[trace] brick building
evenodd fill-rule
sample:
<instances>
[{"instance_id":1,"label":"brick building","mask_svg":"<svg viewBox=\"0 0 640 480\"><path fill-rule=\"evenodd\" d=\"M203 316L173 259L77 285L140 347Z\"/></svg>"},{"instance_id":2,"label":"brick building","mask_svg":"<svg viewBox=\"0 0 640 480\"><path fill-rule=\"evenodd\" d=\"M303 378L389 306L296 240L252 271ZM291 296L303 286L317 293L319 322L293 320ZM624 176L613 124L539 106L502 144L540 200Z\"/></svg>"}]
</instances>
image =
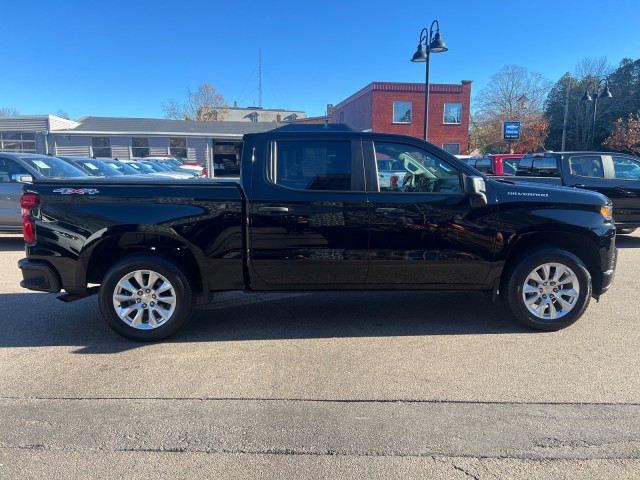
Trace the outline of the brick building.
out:
<instances>
[{"instance_id":1,"label":"brick building","mask_svg":"<svg viewBox=\"0 0 640 480\"><path fill-rule=\"evenodd\" d=\"M333 123L343 123L355 130L402 134L422 138L424 126L424 104L425 84L389 82L373 82L343 101L333 107L332 117ZM429 97L429 109L428 140L453 154L468 154L469 144L469 118L471 95L471 81L463 80L460 85L454 84L430 84Z\"/></svg>"}]
</instances>

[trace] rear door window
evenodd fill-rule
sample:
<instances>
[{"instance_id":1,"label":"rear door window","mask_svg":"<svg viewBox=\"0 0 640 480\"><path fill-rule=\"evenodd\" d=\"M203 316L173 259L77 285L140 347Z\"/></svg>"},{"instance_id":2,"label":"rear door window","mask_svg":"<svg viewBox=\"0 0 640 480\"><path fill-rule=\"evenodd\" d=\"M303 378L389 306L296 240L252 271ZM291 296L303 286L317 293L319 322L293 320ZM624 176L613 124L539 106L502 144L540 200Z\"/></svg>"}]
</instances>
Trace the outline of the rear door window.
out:
<instances>
[{"instance_id":1,"label":"rear door window","mask_svg":"<svg viewBox=\"0 0 640 480\"><path fill-rule=\"evenodd\" d=\"M324 141L320 142L306 141L278 141L275 146L276 150L275 160L270 177L271 182L284 187L299 190L315 190L348 191L352 190L352 166L351 143L347 141Z\"/></svg>"},{"instance_id":2,"label":"rear door window","mask_svg":"<svg viewBox=\"0 0 640 480\"><path fill-rule=\"evenodd\" d=\"M557 163L557 159L554 157L543 157L539 158L533 158L532 168L531 172L533 176L538 176L555 177L559 176L559 172Z\"/></svg>"}]
</instances>

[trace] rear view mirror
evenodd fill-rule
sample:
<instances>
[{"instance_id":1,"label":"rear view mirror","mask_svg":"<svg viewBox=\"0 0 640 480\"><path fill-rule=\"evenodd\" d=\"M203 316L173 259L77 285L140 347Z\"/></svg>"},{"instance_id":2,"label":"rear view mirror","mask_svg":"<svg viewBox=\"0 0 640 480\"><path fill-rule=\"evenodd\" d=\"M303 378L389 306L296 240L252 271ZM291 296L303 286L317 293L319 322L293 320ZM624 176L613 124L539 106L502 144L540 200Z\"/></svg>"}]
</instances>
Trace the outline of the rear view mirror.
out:
<instances>
[{"instance_id":1,"label":"rear view mirror","mask_svg":"<svg viewBox=\"0 0 640 480\"><path fill-rule=\"evenodd\" d=\"M486 184L484 178L477 176L466 176L464 185L465 189L465 193L471 197L471 205L476 206L487 205L486 188Z\"/></svg>"},{"instance_id":2,"label":"rear view mirror","mask_svg":"<svg viewBox=\"0 0 640 480\"><path fill-rule=\"evenodd\" d=\"M33 178L31 175L27 174L14 174L11 176L11 180L15 182L22 183L31 183L33 182Z\"/></svg>"}]
</instances>

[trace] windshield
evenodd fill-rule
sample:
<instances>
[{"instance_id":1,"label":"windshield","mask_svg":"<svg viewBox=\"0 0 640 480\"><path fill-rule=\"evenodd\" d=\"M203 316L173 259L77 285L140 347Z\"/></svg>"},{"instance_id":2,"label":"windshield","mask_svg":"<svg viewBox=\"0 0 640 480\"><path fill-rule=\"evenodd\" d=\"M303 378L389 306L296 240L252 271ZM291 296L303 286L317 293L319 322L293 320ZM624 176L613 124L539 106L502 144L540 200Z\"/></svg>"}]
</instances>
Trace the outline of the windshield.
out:
<instances>
[{"instance_id":1,"label":"windshield","mask_svg":"<svg viewBox=\"0 0 640 480\"><path fill-rule=\"evenodd\" d=\"M78 165L88 172L90 175L99 176L122 176L123 174L115 168L108 164L98 160L86 159L88 160L79 160L75 161Z\"/></svg>"},{"instance_id":2,"label":"windshield","mask_svg":"<svg viewBox=\"0 0 640 480\"><path fill-rule=\"evenodd\" d=\"M22 157L22 160L41 175L45 177L57 178L80 177L84 177L88 176L87 173L63 160L55 157L43 156L38 158L30 157Z\"/></svg>"},{"instance_id":3,"label":"windshield","mask_svg":"<svg viewBox=\"0 0 640 480\"><path fill-rule=\"evenodd\" d=\"M155 171L146 165L141 163L136 162L132 162L127 164L130 166L140 173L147 174L157 173Z\"/></svg>"},{"instance_id":4,"label":"windshield","mask_svg":"<svg viewBox=\"0 0 640 480\"><path fill-rule=\"evenodd\" d=\"M167 172L169 169L161 165L160 165L155 162L146 162L142 163L141 161L141 164L147 167L153 171L160 173Z\"/></svg>"},{"instance_id":5,"label":"windshield","mask_svg":"<svg viewBox=\"0 0 640 480\"><path fill-rule=\"evenodd\" d=\"M108 162L108 166L109 165L118 171L125 175L137 175L141 173L134 168L128 164L120 162Z\"/></svg>"}]
</instances>

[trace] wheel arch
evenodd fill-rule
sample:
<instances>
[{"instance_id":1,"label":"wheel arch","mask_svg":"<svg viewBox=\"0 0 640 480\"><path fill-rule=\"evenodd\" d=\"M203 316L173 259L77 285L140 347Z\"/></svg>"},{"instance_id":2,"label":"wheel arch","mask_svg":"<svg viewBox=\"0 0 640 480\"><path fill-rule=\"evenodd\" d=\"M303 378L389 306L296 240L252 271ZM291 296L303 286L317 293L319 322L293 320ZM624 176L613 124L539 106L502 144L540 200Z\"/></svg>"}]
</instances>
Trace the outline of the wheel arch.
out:
<instances>
[{"instance_id":1,"label":"wheel arch","mask_svg":"<svg viewBox=\"0 0 640 480\"><path fill-rule=\"evenodd\" d=\"M505 264L503 269L502 282L509 275L506 275L517 263L521 259L535 250L545 248L558 248L570 252L583 262L591 276L593 292L598 294L602 287L600 248L596 237L585 232L552 230L554 231L540 231L523 234L517 237L516 241L511 245L506 254ZM501 288L505 286L501 283Z\"/></svg>"},{"instance_id":2,"label":"wheel arch","mask_svg":"<svg viewBox=\"0 0 640 480\"><path fill-rule=\"evenodd\" d=\"M209 290L206 279L203 274L204 256L200 250L174 234L161 232L147 232L131 231L104 236L84 253L82 260L86 274L86 283L101 284L107 272L112 266L128 256L140 254L147 254L163 258L173 263L180 268L188 279L195 295L200 296Z\"/></svg>"}]
</instances>

